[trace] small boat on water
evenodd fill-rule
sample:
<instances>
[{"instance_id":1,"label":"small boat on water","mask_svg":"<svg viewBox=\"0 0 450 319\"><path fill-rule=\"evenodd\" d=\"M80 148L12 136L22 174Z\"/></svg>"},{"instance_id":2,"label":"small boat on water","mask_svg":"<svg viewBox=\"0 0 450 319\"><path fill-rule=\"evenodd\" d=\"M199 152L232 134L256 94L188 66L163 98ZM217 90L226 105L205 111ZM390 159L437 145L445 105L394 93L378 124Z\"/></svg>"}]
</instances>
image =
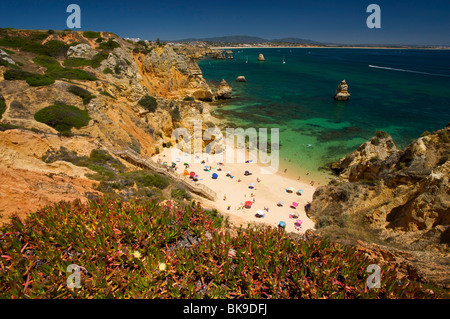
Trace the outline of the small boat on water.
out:
<instances>
[{"instance_id":1,"label":"small boat on water","mask_svg":"<svg viewBox=\"0 0 450 319\"><path fill-rule=\"evenodd\" d=\"M248 57L247 55L246 63L248 63Z\"/></svg>"},{"instance_id":2,"label":"small boat on water","mask_svg":"<svg viewBox=\"0 0 450 319\"><path fill-rule=\"evenodd\" d=\"M285 61L285 57L283 57L283 62L281 63L285 64L286 62Z\"/></svg>"}]
</instances>

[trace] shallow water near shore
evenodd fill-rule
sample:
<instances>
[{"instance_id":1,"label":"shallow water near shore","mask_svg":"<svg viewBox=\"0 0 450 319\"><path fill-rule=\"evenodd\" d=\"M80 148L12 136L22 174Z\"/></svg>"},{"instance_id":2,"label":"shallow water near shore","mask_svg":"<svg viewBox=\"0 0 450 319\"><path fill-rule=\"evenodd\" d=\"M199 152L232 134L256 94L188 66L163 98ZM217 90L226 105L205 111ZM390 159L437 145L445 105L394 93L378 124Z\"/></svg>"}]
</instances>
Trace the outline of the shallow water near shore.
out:
<instances>
[{"instance_id":1,"label":"shallow water near shore","mask_svg":"<svg viewBox=\"0 0 450 319\"><path fill-rule=\"evenodd\" d=\"M277 127L280 131L280 172L286 170L292 176L301 176L301 180L327 181L329 174L320 169L352 152L361 144L372 137L377 130L387 131L393 138L398 148L403 148L425 131L433 131L444 127L450 120L450 50L354 49L320 48L284 48L254 49L233 49L234 60L219 60L205 59L198 61L204 77L213 88L224 78L233 88L233 99L222 103L215 109L214 114L238 127L271 128ZM333 97L339 82L344 79L348 82L351 97L348 102L334 101ZM234 80L242 74L248 81L240 84ZM256 61L260 52L265 56L265 62Z\"/></svg>"}]
</instances>

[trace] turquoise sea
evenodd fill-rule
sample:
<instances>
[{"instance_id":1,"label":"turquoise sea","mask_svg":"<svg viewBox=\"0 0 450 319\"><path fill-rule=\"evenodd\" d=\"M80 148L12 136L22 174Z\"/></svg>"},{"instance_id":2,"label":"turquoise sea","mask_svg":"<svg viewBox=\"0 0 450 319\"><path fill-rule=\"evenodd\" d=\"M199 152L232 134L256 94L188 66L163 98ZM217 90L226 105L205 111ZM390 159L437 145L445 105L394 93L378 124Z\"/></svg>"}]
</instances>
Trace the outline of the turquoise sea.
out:
<instances>
[{"instance_id":1,"label":"turquoise sea","mask_svg":"<svg viewBox=\"0 0 450 319\"><path fill-rule=\"evenodd\" d=\"M219 60L205 59L198 61L204 77L210 85L215 86L224 78L233 88L233 98L217 106L213 114L233 122L240 127L270 128L278 127L280 131L280 171L287 169L291 175L298 174L303 181L314 179L324 181L329 177L319 168L348 154L374 135L378 129L390 133L399 148L403 148L425 131L433 131L444 127L450 120L450 50L375 49L311 48L283 48L253 49L233 49L234 60ZM333 98L337 86L343 78L348 82L351 99L345 102L336 102ZM234 80L242 74L248 81L240 84ZM260 63L257 58L261 52L266 60Z\"/></svg>"}]
</instances>

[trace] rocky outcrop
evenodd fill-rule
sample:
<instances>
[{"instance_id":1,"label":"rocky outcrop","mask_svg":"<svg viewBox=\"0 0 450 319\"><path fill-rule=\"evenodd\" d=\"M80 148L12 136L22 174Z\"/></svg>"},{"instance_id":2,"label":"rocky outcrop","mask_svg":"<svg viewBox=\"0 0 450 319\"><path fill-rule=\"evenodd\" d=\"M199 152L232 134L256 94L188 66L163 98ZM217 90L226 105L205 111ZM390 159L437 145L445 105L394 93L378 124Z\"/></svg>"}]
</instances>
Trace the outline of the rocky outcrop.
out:
<instances>
[{"instance_id":1,"label":"rocky outcrop","mask_svg":"<svg viewBox=\"0 0 450 319\"><path fill-rule=\"evenodd\" d=\"M98 53L95 49L92 49L90 45L85 43L81 43L74 46L69 47L68 51L67 52L67 56L69 57L90 59Z\"/></svg>"},{"instance_id":2,"label":"rocky outcrop","mask_svg":"<svg viewBox=\"0 0 450 319\"><path fill-rule=\"evenodd\" d=\"M348 85L346 82L346 80L343 80L339 85L337 89L335 94L334 99L340 101L346 101L350 98L350 94L348 91Z\"/></svg>"},{"instance_id":3,"label":"rocky outcrop","mask_svg":"<svg viewBox=\"0 0 450 319\"><path fill-rule=\"evenodd\" d=\"M236 78L236 82L246 82L247 81L245 77L246 76L239 76Z\"/></svg>"},{"instance_id":4,"label":"rocky outcrop","mask_svg":"<svg viewBox=\"0 0 450 319\"><path fill-rule=\"evenodd\" d=\"M258 57L258 61L265 61L265 60L264 56L261 52Z\"/></svg>"},{"instance_id":5,"label":"rocky outcrop","mask_svg":"<svg viewBox=\"0 0 450 319\"><path fill-rule=\"evenodd\" d=\"M221 50L213 50L211 54L211 56L213 59L217 59L221 60L226 58L223 51Z\"/></svg>"},{"instance_id":6,"label":"rocky outcrop","mask_svg":"<svg viewBox=\"0 0 450 319\"><path fill-rule=\"evenodd\" d=\"M414 254L420 267L424 265L423 258L433 259L439 264L449 256L450 208L450 126L416 140L403 150L397 150L390 136L378 131L376 136L362 145L355 151L333 165L334 170L339 175L327 185L317 188L307 215L316 222L316 226L322 231L331 234L339 234L343 238L359 239L367 241L371 238L387 247L402 249ZM446 269L450 273L449 264Z\"/></svg>"},{"instance_id":7,"label":"rocky outcrop","mask_svg":"<svg viewBox=\"0 0 450 319\"><path fill-rule=\"evenodd\" d=\"M4 51L0 49L0 60L2 60L12 65L16 65L15 61L13 60L9 54Z\"/></svg>"},{"instance_id":8,"label":"rocky outcrop","mask_svg":"<svg viewBox=\"0 0 450 319\"><path fill-rule=\"evenodd\" d=\"M226 50L225 52L227 59L233 59L233 51L229 50Z\"/></svg>"},{"instance_id":9,"label":"rocky outcrop","mask_svg":"<svg viewBox=\"0 0 450 319\"><path fill-rule=\"evenodd\" d=\"M216 95L218 99L230 99L231 97L232 91L232 87L228 85L228 84L223 78L222 80L218 87Z\"/></svg>"}]
</instances>

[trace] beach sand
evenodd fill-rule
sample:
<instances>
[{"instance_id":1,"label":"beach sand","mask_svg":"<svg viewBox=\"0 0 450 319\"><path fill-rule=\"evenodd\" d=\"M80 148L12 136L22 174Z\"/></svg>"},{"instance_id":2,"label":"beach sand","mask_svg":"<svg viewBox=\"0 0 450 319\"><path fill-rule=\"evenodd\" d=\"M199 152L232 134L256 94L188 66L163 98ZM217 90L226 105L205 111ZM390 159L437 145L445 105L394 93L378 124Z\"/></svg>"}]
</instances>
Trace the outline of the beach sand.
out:
<instances>
[{"instance_id":1,"label":"beach sand","mask_svg":"<svg viewBox=\"0 0 450 319\"><path fill-rule=\"evenodd\" d=\"M194 171L199 177L198 183L205 185L217 193L217 200L213 201L202 198L198 200L207 208L215 208L223 215L228 217L230 222L235 225L246 225L250 223L259 223L276 227L282 221L286 222L285 230L289 232L302 233L309 229L314 229L314 222L307 217L305 211L305 205L312 200L315 188L309 184L298 180L282 171L270 174L263 174L262 170L267 169L266 165L259 163L247 151L244 158L252 162L237 161L238 156L243 156L242 151L235 151L234 163L225 162L226 156L223 156L223 164L219 165L222 159L219 155L203 154L196 156L184 153L174 147L164 149L162 153L151 157L156 162L165 162L169 165L176 162L176 173L183 174L185 170L184 162L189 163L188 172ZM252 202L251 208L240 208L247 200ZM259 209L266 215L262 219L255 216ZM290 207L293 202L299 203L297 208ZM298 218L289 218L294 213L298 213ZM291 186L295 190L291 193L286 191ZM296 221L301 221L301 228L295 225ZM252 172L248 177L244 175L245 171ZM303 190L302 196L297 194L297 190ZM217 179L212 178L213 172L218 175ZM209 171L205 171L205 166L212 167ZM277 205L280 201L284 203L281 208ZM226 176L229 170L233 178ZM254 188L248 188L254 182ZM230 151L229 148L225 148L225 152ZM264 210L265 206L269 211ZM203 159L205 163L201 163Z\"/></svg>"}]
</instances>

